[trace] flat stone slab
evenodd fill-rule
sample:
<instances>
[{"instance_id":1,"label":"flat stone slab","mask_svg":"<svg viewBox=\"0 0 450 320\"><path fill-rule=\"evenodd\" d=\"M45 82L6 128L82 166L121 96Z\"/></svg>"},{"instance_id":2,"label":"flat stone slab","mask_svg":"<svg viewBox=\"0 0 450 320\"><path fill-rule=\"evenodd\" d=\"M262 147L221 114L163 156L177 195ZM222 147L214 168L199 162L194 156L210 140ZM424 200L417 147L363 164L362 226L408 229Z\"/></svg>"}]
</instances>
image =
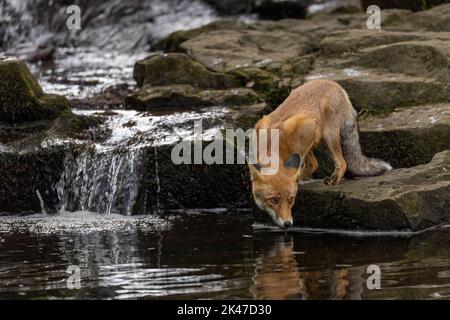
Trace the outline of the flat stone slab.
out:
<instances>
[{"instance_id":1,"label":"flat stone slab","mask_svg":"<svg viewBox=\"0 0 450 320\"><path fill-rule=\"evenodd\" d=\"M378 157L390 162L394 168L410 167L422 164L428 163L436 153L450 149L450 103L440 103L438 104L430 104L413 107L397 109L388 115L370 115L362 117L358 120L361 132L360 136L360 140L364 153L371 157Z\"/></svg>"},{"instance_id":2,"label":"flat stone slab","mask_svg":"<svg viewBox=\"0 0 450 320\"><path fill-rule=\"evenodd\" d=\"M440 103L433 105L425 105L407 108L400 108L386 116L372 115L367 116L358 120L361 131L380 131L401 130L431 128L437 125L443 125L450 126L450 103Z\"/></svg>"},{"instance_id":3,"label":"flat stone slab","mask_svg":"<svg viewBox=\"0 0 450 320\"><path fill-rule=\"evenodd\" d=\"M430 163L410 168L394 170L383 176L346 180L338 186L325 186L322 181L316 180L302 183L299 187L299 194L296 207L293 211L295 224L302 226L329 228L359 229L378 230L420 230L436 225L450 223L450 149L435 155Z\"/></svg>"}]
</instances>

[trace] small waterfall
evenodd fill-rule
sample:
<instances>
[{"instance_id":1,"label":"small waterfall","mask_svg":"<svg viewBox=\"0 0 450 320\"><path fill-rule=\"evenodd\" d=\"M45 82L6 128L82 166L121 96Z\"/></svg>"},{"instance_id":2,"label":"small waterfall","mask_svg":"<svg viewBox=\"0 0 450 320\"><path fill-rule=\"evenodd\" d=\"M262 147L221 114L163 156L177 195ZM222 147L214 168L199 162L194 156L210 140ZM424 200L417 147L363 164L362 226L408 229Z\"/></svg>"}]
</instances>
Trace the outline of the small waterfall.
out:
<instances>
[{"instance_id":1,"label":"small waterfall","mask_svg":"<svg viewBox=\"0 0 450 320\"><path fill-rule=\"evenodd\" d=\"M110 112L108 119L104 125L111 133L108 139L99 144L94 143L88 147L80 146L81 151L72 151L65 157L64 172L56 185L59 201L59 211L87 211L110 214L115 213L126 215L132 215L139 189L142 167L144 160L145 148L151 145L152 138L141 140L143 133L151 135L153 131L152 117L140 115L135 111L114 110ZM87 116L93 116L99 111L91 110L79 110L74 113Z\"/></svg>"},{"instance_id":2,"label":"small waterfall","mask_svg":"<svg viewBox=\"0 0 450 320\"><path fill-rule=\"evenodd\" d=\"M140 150L122 150L107 150L103 151L91 150L84 151L80 154L76 155L72 154L68 155L65 161L65 170L60 180L57 185L57 190L60 201L60 210L63 211L89 211L103 213L117 213L131 215L138 191L140 168L142 154Z\"/></svg>"},{"instance_id":3,"label":"small waterfall","mask_svg":"<svg viewBox=\"0 0 450 320\"><path fill-rule=\"evenodd\" d=\"M47 215L47 211L46 210L44 201L40 192L37 188L36 190L36 194L38 198L40 205L41 209L41 213L44 215Z\"/></svg>"},{"instance_id":4,"label":"small waterfall","mask_svg":"<svg viewBox=\"0 0 450 320\"><path fill-rule=\"evenodd\" d=\"M89 146L81 145L67 154L64 165L64 170L56 186L59 201L59 211L88 211L100 213L116 213L126 215L135 214L134 209L139 193L145 187L144 170L148 158L153 152L154 162L154 168L150 170L156 186L154 206L158 212L161 207L161 177L159 146L170 145L182 139L191 139L195 136L191 130L194 122L201 119L208 119L209 124L201 136L195 138L205 138L212 137L222 127L214 120L230 112L226 109L209 107L198 112L190 111L157 116L130 110L114 110L107 113L107 119L104 124L106 130L111 132L109 137L101 143L93 143ZM99 112L95 110L76 110L76 114L88 116L96 116ZM139 200L141 214L145 212L146 201Z\"/></svg>"},{"instance_id":5,"label":"small waterfall","mask_svg":"<svg viewBox=\"0 0 450 320\"><path fill-rule=\"evenodd\" d=\"M157 188L156 189L156 208L157 212L160 212L160 193L161 189L159 173L158 151L157 146L156 145L154 149L155 161L155 179Z\"/></svg>"}]
</instances>

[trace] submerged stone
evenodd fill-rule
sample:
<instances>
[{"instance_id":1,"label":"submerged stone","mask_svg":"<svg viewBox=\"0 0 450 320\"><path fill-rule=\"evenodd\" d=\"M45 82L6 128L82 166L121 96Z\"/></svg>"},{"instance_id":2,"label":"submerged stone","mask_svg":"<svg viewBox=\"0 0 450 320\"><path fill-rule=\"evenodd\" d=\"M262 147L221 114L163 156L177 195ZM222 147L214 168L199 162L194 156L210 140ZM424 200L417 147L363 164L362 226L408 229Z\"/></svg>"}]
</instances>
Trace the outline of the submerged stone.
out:
<instances>
[{"instance_id":1,"label":"submerged stone","mask_svg":"<svg viewBox=\"0 0 450 320\"><path fill-rule=\"evenodd\" d=\"M69 102L63 97L57 95L45 94L40 86L29 70L25 63L15 58L0 58L0 121L4 121L12 123L17 123L25 121L31 121L56 118L60 113L66 110L70 110Z\"/></svg>"}]
</instances>

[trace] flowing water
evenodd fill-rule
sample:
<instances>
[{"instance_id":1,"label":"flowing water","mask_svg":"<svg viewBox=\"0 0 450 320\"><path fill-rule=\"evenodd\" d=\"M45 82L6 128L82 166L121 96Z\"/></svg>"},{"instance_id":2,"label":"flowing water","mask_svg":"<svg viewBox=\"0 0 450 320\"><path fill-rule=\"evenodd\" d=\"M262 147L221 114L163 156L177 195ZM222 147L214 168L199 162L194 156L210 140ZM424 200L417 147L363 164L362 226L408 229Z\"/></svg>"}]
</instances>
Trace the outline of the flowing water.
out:
<instances>
[{"instance_id":1,"label":"flowing water","mask_svg":"<svg viewBox=\"0 0 450 320\"><path fill-rule=\"evenodd\" d=\"M216 120L232 111L222 107L210 108L181 112L170 115L156 115L129 110L111 110L105 113L94 110L79 110L74 112L81 115L100 116L107 118L103 128L110 133L109 138L101 143L92 143L88 148L84 147L83 151L69 152L64 162L64 170L60 179L56 185L60 202L59 210L66 211L89 211L106 214L115 213L127 215L132 215L142 176L146 150L152 147L155 161L154 176L157 185L156 208L159 209L159 182L158 146L170 144L186 139L193 139L194 135L192 128L194 122L201 120L211 127L206 127L201 136L195 137L208 141L222 128ZM64 144L68 142L51 139L43 142L44 145Z\"/></svg>"}]
</instances>

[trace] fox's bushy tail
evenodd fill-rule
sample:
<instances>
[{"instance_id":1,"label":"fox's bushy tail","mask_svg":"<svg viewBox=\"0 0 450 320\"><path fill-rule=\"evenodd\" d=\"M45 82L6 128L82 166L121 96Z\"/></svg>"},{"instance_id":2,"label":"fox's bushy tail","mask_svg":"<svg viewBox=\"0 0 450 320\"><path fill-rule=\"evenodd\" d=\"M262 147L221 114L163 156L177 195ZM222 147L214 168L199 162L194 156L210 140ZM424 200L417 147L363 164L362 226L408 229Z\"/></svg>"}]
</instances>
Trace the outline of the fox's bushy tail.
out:
<instances>
[{"instance_id":1,"label":"fox's bushy tail","mask_svg":"<svg viewBox=\"0 0 450 320\"><path fill-rule=\"evenodd\" d=\"M363 155L360 146L356 111L352 110L352 115L348 118L345 121L341 128L341 133L340 131L343 154L346 161L348 170L352 175L359 176L373 176L380 175L392 170L392 166L388 163L379 159L369 158Z\"/></svg>"}]
</instances>

